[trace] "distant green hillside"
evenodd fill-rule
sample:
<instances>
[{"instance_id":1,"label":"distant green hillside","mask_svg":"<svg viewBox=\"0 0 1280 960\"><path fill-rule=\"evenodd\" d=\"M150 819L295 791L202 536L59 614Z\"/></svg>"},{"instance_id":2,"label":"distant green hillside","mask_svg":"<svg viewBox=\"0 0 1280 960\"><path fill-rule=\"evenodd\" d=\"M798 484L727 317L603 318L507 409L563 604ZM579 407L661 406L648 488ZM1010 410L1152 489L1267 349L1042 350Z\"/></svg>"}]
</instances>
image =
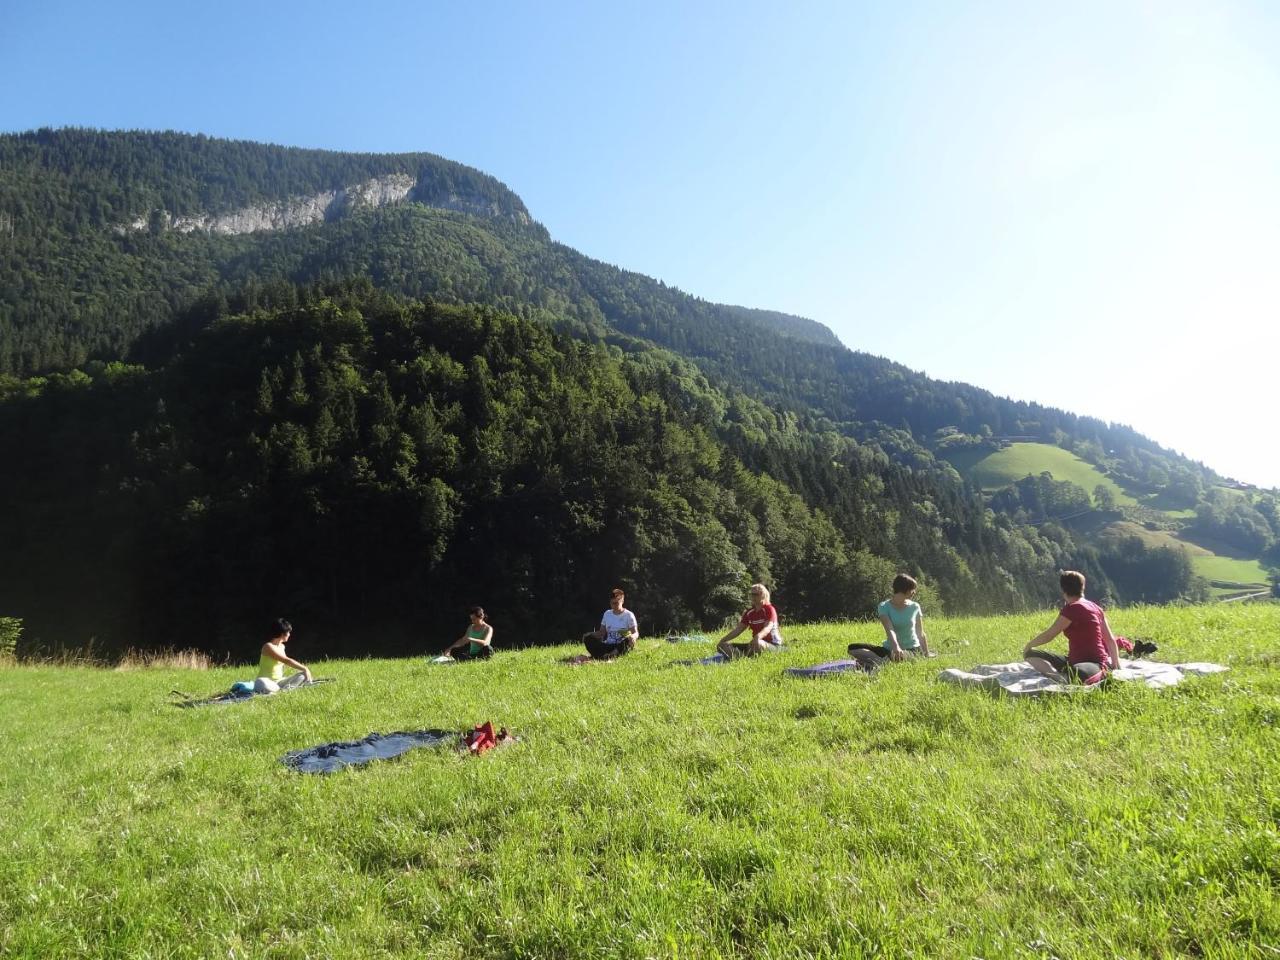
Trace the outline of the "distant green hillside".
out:
<instances>
[{"instance_id":1,"label":"distant green hillside","mask_svg":"<svg viewBox=\"0 0 1280 960\"><path fill-rule=\"evenodd\" d=\"M1265 586L1269 573L1257 559L1236 559L1213 555L1208 556L1193 556L1192 562L1197 574L1211 580L1234 583Z\"/></svg>"},{"instance_id":2,"label":"distant green hillside","mask_svg":"<svg viewBox=\"0 0 1280 960\"><path fill-rule=\"evenodd\" d=\"M1057 480L1071 482L1092 494L1096 486L1101 485L1110 489L1118 504L1135 505L1139 502L1095 466L1057 446L1041 443L1018 442L998 451L964 455L946 456L978 486L986 491L994 490L1026 477L1048 472Z\"/></svg>"},{"instance_id":3,"label":"distant green hillside","mask_svg":"<svg viewBox=\"0 0 1280 960\"><path fill-rule=\"evenodd\" d=\"M1270 572L1259 557L1240 556L1240 547L1197 542L1181 532L1194 530L1200 513L1175 503L1168 490L1136 498L1094 465L1057 446L1043 443L1017 442L995 451L970 447L943 456L987 494L1006 490L1020 481L1048 472L1056 482L1069 482L1091 496L1098 486L1106 487L1130 519L1116 520L1114 513L1098 512L1081 517L1088 504L1048 511L1052 518L1070 518L1070 527L1078 538L1106 550L1121 551L1125 541L1139 540L1147 550L1170 549L1181 551L1188 557L1193 574L1213 583L1209 595L1220 596L1232 591L1216 584L1266 585ZM1207 497L1231 510L1252 509L1249 493L1214 486ZM1275 501L1260 497L1259 503L1264 506ZM1202 507L1201 512L1212 514L1212 508Z\"/></svg>"},{"instance_id":4,"label":"distant green hillside","mask_svg":"<svg viewBox=\"0 0 1280 960\"><path fill-rule=\"evenodd\" d=\"M1174 547L1184 550L1190 558L1195 574L1212 582L1265 587L1269 573L1257 558L1236 558L1216 554L1213 550L1163 529L1152 530L1131 521L1112 521L1101 525L1098 531L1100 539L1115 540L1127 537L1138 537L1149 547ZM1221 594L1233 592L1230 588L1213 587L1210 593Z\"/></svg>"}]
</instances>

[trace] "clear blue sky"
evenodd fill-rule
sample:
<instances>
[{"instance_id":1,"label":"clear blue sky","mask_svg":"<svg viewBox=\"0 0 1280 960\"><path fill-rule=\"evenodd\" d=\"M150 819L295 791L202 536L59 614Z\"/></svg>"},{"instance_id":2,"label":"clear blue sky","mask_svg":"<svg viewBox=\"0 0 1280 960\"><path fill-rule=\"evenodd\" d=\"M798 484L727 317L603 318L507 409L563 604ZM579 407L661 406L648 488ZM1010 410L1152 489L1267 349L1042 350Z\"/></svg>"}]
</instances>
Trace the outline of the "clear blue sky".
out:
<instances>
[{"instance_id":1,"label":"clear blue sky","mask_svg":"<svg viewBox=\"0 0 1280 960\"><path fill-rule=\"evenodd\" d=\"M67 125L181 130L298 145L367 151L429 150L490 172L514 188L556 238L598 258L657 277L705 298L800 313L826 323L848 344L939 376L1121 422L1241 480L1280 486L1276 392L1280 263L1280 4L1217 2L813 2L599 3L325 2L121 3L9 0L0 7L0 130Z\"/></svg>"}]
</instances>

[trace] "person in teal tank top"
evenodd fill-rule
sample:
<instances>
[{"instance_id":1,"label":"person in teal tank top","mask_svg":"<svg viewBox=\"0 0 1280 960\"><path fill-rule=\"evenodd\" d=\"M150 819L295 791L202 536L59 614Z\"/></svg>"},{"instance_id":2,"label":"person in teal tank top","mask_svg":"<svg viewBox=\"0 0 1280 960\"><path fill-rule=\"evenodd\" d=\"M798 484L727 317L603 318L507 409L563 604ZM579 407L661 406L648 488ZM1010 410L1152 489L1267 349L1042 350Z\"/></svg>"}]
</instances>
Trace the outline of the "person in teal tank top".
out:
<instances>
[{"instance_id":1,"label":"person in teal tank top","mask_svg":"<svg viewBox=\"0 0 1280 960\"><path fill-rule=\"evenodd\" d=\"M443 651L443 656L451 656L456 660L487 659L493 654L492 641L493 627L486 622L485 613L482 607L476 606L469 610L470 624L462 636Z\"/></svg>"},{"instance_id":2,"label":"person in teal tank top","mask_svg":"<svg viewBox=\"0 0 1280 960\"><path fill-rule=\"evenodd\" d=\"M289 621L282 618L275 621L271 628L271 638L261 648L257 679L270 682L262 685L265 692L274 692L270 687L278 687L285 679L285 667L293 668L302 678L301 682L312 683L312 674L306 665L289 657L285 650L285 645L291 637L292 627Z\"/></svg>"},{"instance_id":3,"label":"person in teal tank top","mask_svg":"<svg viewBox=\"0 0 1280 960\"><path fill-rule=\"evenodd\" d=\"M923 623L922 607L914 599L918 586L917 580L906 574L899 574L894 579L892 586L893 596L878 606L877 613L885 632L885 641L879 646L861 643L850 644L848 650L851 655L859 651L867 651L882 659L900 661L910 656L920 655L931 658Z\"/></svg>"}]
</instances>

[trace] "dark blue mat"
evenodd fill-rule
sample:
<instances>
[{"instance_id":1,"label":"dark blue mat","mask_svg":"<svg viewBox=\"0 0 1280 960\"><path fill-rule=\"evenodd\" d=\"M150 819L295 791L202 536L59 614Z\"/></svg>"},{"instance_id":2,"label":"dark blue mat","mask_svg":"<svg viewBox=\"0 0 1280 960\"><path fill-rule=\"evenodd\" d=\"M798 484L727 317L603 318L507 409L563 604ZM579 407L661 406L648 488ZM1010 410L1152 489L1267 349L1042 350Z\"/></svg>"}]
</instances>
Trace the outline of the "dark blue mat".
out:
<instances>
[{"instance_id":1,"label":"dark blue mat","mask_svg":"<svg viewBox=\"0 0 1280 960\"><path fill-rule=\"evenodd\" d=\"M377 760L391 759L416 748L425 747L453 746L460 742L460 735L456 731L434 730L422 730L409 732L399 731L386 734L372 733L361 740L329 743L302 750L291 751L281 758L281 762L298 772L311 773L331 773L348 766L358 766Z\"/></svg>"}]
</instances>

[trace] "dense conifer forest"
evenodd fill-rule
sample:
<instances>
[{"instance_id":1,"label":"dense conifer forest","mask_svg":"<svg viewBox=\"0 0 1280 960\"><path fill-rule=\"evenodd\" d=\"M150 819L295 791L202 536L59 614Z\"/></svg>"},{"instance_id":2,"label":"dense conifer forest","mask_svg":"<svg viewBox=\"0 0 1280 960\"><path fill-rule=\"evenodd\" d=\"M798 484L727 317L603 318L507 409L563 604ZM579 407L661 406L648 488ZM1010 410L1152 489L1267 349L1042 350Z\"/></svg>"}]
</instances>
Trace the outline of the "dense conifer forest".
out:
<instances>
[{"instance_id":1,"label":"dense conifer forest","mask_svg":"<svg viewBox=\"0 0 1280 960\"><path fill-rule=\"evenodd\" d=\"M1031 477L988 500L954 468L955 454L1025 437L1065 447L1133 489L1164 495L1207 535L1269 557L1280 535L1274 495L1223 496L1213 471L1172 454L1130 429L940 381L878 357L846 349L819 323L778 313L710 303L554 243L513 193L489 176L428 154L354 156L180 135L70 130L0 136L0 456L9 467L0 475L0 613L23 617L33 640L118 646L198 644L215 651L239 650L265 617L287 611L335 654L419 649L425 624L452 623L466 604L484 602L514 643L561 640L595 616L610 585L624 585L653 628L718 624L738 607L746 582L766 579L792 620L866 615L896 568L921 574L932 601L952 612L1016 609L1051 602L1057 567L1088 567L1095 592L1119 599L1167 600L1195 593L1195 578L1178 552L1132 540L1092 543L1058 519L1110 506L1080 488ZM395 202L328 207L310 223L238 233L180 226L188 220L333 194L391 175L413 179Z\"/></svg>"},{"instance_id":2,"label":"dense conifer forest","mask_svg":"<svg viewBox=\"0 0 1280 960\"><path fill-rule=\"evenodd\" d=\"M1046 541L988 515L980 497L895 464L880 451L734 391L717 391L689 361L625 337L591 344L491 308L400 302L368 288L299 296L298 304L218 318L151 369L117 362L24 382L0 403L0 434L24 466L0 479L7 542L1 574L32 625L84 617L77 629L106 638L181 636L212 648L228 646L277 608L317 625L334 652L355 653L374 635L393 648L420 643L423 624L480 601L505 623L508 638L559 640L595 615L610 586L622 583L654 628L717 624L741 606L744 582L768 579L792 620L844 616L871 606L898 565L919 570L951 610L984 609L1047 599L1042 586L1061 554Z\"/></svg>"}]
</instances>

